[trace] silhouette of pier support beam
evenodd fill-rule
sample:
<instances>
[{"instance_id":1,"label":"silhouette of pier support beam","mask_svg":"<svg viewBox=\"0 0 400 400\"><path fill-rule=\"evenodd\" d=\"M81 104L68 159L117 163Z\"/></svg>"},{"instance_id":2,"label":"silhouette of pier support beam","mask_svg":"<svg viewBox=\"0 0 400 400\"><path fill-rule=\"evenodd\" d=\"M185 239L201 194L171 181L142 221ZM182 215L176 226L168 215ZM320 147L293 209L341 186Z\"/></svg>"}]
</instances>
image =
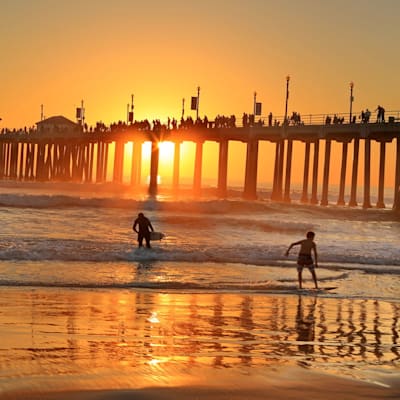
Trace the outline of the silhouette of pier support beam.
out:
<instances>
[{"instance_id":1,"label":"silhouette of pier support beam","mask_svg":"<svg viewBox=\"0 0 400 400\"><path fill-rule=\"evenodd\" d=\"M36 170L35 176L37 181L43 181L44 179L43 175L44 167L45 147L44 143L39 143L37 151Z\"/></svg>"},{"instance_id":2,"label":"silhouette of pier support beam","mask_svg":"<svg viewBox=\"0 0 400 400\"><path fill-rule=\"evenodd\" d=\"M123 177L123 172L124 150L124 142L120 140L119 140L115 142L114 162L113 181L116 183L122 183Z\"/></svg>"},{"instance_id":3,"label":"silhouette of pier support beam","mask_svg":"<svg viewBox=\"0 0 400 400\"><path fill-rule=\"evenodd\" d=\"M10 178L12 173L12 153L13 143L8 143L7 160L6 166L7 172L7 177Z\"/></svg>"},{"instance_id":4,"label":"silhouette of pier support beam","mask_svg":"<svg viewBox=\"0 0 400 400\"><path fill-rule=\"evenodd\" d=\"M54 178L54 160L53 156L54 152L54 144L52 143L48 143L50 144L47 144L45 160L44 174L45 174L44 178L46 181L51 180Z\"/></svg>"},{"instance_id":5,"label":"silhouette of pier support beam","mask_svg":"<svg viewBox=\"0 0 400 400\"><path fill-rule=\"evenodd\" d=\"M4 177L5 165L5 154L6 144L5 142L1 142L0 145L0 178L2 178Z\"/></svg>"},{"instance_id":6,"label":"silhouette of pier support beam","mask_svg":"<svg viewBox=\"0 0 400 400\"><path fill-rule=\"evenodd\" d=\"M66 180L70 180L71 176L71 146L67 144L67 145L64 146L63 163L63 180L68 181Z\"/></svg>"},{"instance_id":7,"label":"silhouette of pier support beam","mask_svg":"<svg viewBox=\"0 0 400 400\"><path fill-rule=\"evenodd\" d=\"M284 151L284 140L279 140L281 141L276 142L275 156L274 171L274 175L272 192L271 199L279 201L282 200L282 185L283 173Z\"/></svg>"},{"instance_id":8,"label":"silhouette of pier support beam","mask_svg":"<svg viewBox=\"0 0 400 400\"><path fill-rule=\"evenodd\" d=\"M109 148L109 144L110 143L106 142L104 144L104 150L103 175L103 182L106 182L107 180L108 161Z\"/></svg>"},{"instance_id":9,"label":"silhouette of pier support beam","mask_svg":"<svg viewBox=\"0 0 400 400\"><path fill-rule=\"evenodd\" d=\"M82 144L80 147L79 165L80 175L81 182L85 182L87 181L88 173L88 163L87 165L88 159L88 148L87 144Z\"/></svg>"},{"instance_id":10,"label":"silhouette of pier support beam","mask_svg":"<svg viewBox=\"0 0 400 400\"><path fill-rule=\"evenodd\" d=\"M376 206L378 208L385 208L384 197L384 190L385 170L385 166L386 148L386 144L383 140L381 143L380 141L380 150L379 171L378 193L378 198Z\"/></svg>"},{"instance_id":11,"label":"silhouette of pier support beam","mask_svg":"<svg viewBox=\"0 0 400 400\"><path fill-rule=\"evenodd\" d=\"M19 146L19 167L18 178L19 180L23 180L24 178L24 161L26 149L26 143L22 142Z\"/></svg>"},{"instance_id":12,"label":"silhouette of pier support beam","mask_svg":"<svg viewBox=\"0 0 400 400\"><path fill-rule=\"evenodd\" d=\"M18 158L18 142L15 142L11 144L11 148L10 167L10 178L14 178L13 179L17 178Z\"/></svg>"},{"instance_id":13,"label":"silhouette of pier support beam","mask_svg":"<svg viewBox=\"0 0 400 400\"><path fill-rule=\"evenodd\" d=\"M353 207L357 206L357 185L358 175L359 153L359 138L354 138L353 153L352 174L351 189L349 205L349 206Z\"/></svg>"},{"instance_id":14,"label":"silhouette of pier support beam","mask_svg":"<svg viewBox=\"0 0 400 400\"><path fill-rule=\"evenodd\" d=\"M273 174L273 183L271 197L272 200L276 200L277 198L277 192L278 178L279 158L279 142L276 142L275 149L274 169Z\"/></svg>"},{"instance_id":15,"label":"silhouette of pier support beam","mask_svg":"<svg viewBox=\"0 0 400 400\"><path fill-rule=\"evenodd\" d=\"M98 183L102 182L103 178L103 168L104 148L104 142L99 141L97 144L97 156L96 160L97 164L96 173L96 182Z\"/></svg>"},{"instance_id":16,"label":"silhouette of pier support beam","mask_svg":"<svg viewBox=\"0 0 400 400\"><path fill-rule=\"evenodd\" d=\"M151 143L151 147L150 168L150 175L149 190L148 188L149 195L154 196L157 194L158 188L158 176L159 154L159 150L158 141L153 140Z\"/></svg>"},{"instance_id":17,"label":"silhouette of pier support beam","mask_svg":"<svg viewBox=\"0 0 400 400\"><path fill-rule=\"evenodd\" d=\"M338 198L337 205L345 205L344 195L345 193L345 183L346 175L347 163L348 147L348 143L343 141L342 146L342 151L341 170L340 179L339 194Z\"/></svg>"},{"instance_id":18,"label":"silhouette of pier support beam","mask_svg":"<svg viewBox=\"0 0 400 400\"><path fill-rule=\"evenodd\" d=\"M89 143L88 152L88 171L87 182L93 182L93 173L94 155L94 143Z\"/></svg>"},{"instance_id":19,"label":"silhouette of pier support beam","mask_svg":"<svg viewBox=\"0 0 400 400\"><path fill-rule=\"evenodd\" d=\"M8 143L7 153L6 168L6 176L9 178L11 175L11 167L12 149L12 143Z\"/></svg>"},{"instance_id":20,"label":"silhouette of pier support beam","mask_svg":"<svg viewBox=\"0 0 400 400\"><path fill-rule=\"evenodd\" d=\"M249 200L253 200L257 198L257 177L258 155L259 144L258 140L250 140L247 144L246 166L244 188L243 197Z\"/></svg>"},{"instance_id":21,"label":"silhouette of pier support beam","mask_svg":"<svg viewBox=\"0 0 400 400\"><path fill-rule=\"evenodd\" d=\"M8 143L7 158L6 166L7 174L6 176L9 178L11 177L12 163L12 143Z\"/></svg>"},{"instance_id":22,"label":"silhouette of pier support beam","mask_svg":"<svg viewBox=\"0 0 400 400\"><path fill-rule=\"evenodd\" d=\"M76 145L71 145L71 162L72 176L72 180L76 182L80 181L79 167L78 169L79 159L79 146L75 144Z\"/></svg>"},{"instance_id":23,"label":"silhouette of pier support beam","mask_svg":"<svg viewBox=\"0 0 400 400\"><path fill-rule=\"evenodd\" d=\"M396 164L395 169L396 167L395 174L395 179L394 194L393 209L397 211L400 211L400 138L397 138L396 149Z\"/></svg>"},{"instance_id":24,"label":"silhouette of pier support beam","mask_svg":"<svg viewBox=\"0 0 400 400\"><path fill-rule=\"evenodd\" d=\"M84 144L82 150L82 182L89 182L88 178L89 174L89 144L87 143L88 144Z\"/></svg>"},{"instance_id":25,"label":"silhouette of pier support beam","mask_svg":"<svg viewBox=\"0 0 400 400\"><path fill-rule=\"evenodd\" d=\"M26 146L25 168L24 174L25 178L25 180L29 180L33 179L33 161L35 156L34 155L35 145L32 143L27 143ZM0 161L0 167L1 169L1 159ZM1 174L1 170L0 169L0 174Z\"/></svg>"},{"instance_id":26,"label":"silhouette of pier support beam","mask_svg":"<svg viewBox=\"0 0 400 400\"><path fill-rule=\"evenodd\" d=\"M99 183L105 182L107 177L107 173L108 153L108 147L109 147L107 142L99 141L97 147L97 161L96 178L96 182ZM67 156L68 158L68 164L69 162L69 156Z\"/></svg>"},{"instance_id":27,"label":"silhouette of pier support beam","mask_svg":"<svg viewBox=\"0 0 400 400\"><path fill-rule=\"evenodd\" d=\"M0 178L3 178L4 176L4 154L5 142L1 142L0 145Z\"/></svg>"},{"instance_id":28,"label":"silhouette of pier support beam","mask_svg":"<svg viewBox=\"0 0 400 400\"><path fill-rule=\"evenodd\" d=\"M228 140L222 140L219 144L219 148L218 171L218 180L217 184L218 196L221 198L225 198L227 195L227 178L228 156Z\"/></svg>"},{"instance_id":29,"label":"silhouette of pier support beam","mask_svg":"<svg viewBox=\"0 0 400 400\"><path fill-rule=\"evenodd\" d=\"M7 162L8 148L8 144L9 143L5 142L3 144L3 154L2 169L2 177L7 177Z\"/></svg>"},{"instance_id":30,"label":"silhouette of pier support beam","mask_svg":"<svg viewBox=\"0 0 400 400\"><path fill-rule=\"evenodd\" d=\"M195 194L199 195L201 193L201 189L202 167L203 146L203 142L196 142L195 161L194 170L194 174L193 189Z\"/></svg>"},{"instance_id":31,"label":"silhouette of pier support beam","mask_svg":"<svg viewBox=\"0 0 400 400\"><path fill-rule=\"evenodd\" d=\"M307 203L308 201L308 184L309 174L310 154L310 142L306 142L305 145L304 165L303 176L303 184L301 200L302 203Z\"/></svg>"},{"instance_id":32,"label":"silhouette of pier support beam","mask_svg":"<svg viewBox=\"0 0 400 400\"><path fill-rule=\"evenodd\" d=\"M316 140L314 143L313 167L312 182L312 189L310 203L313 204L318 204L318 199L317 195L318 187L318 180L319 158L319 140Z\"/></svg>"},{"instance_id":33,"label":"silhouette of pier support beam","mask_svg":"<svg viewBox=\"0 0 400 400\"><path fill-rule=\"evenodd\" d=\"M279 153L280 153L279 159L278 174L278 199L282 201L283 193L283 171L285 152L285 142L283 139L280 143L280 149Z\"/></svg>"},{"instance_id":34,"label":"silhouette of pier support beam","mask_svg":"<svg viewBox=\"0 0 400 400\"><path fill-rule=\"evenodd\" d=\"M363 208L370 208L372 207L370 199L370 186L371 164L371 142L369 138L366 138L364 142L365 147L364 152L365 150L364 161L364 193Z\"/></svg>"},{"instance_id":35,"label":"silhouette of pier support beam","mask_svg":"<svg viewBox=\"0 0 400 400\"><path fill-rule=\"evenodd\" d=\"M180 167L180 162L181 146L181 142L175 142L174 145L174 149L173 170L173 180L172 187L173 185L173 190L176 191L179 189Z\"/></svg>"},{"instance_id":36,"label":"silhouette of pier support beam","mask_svg":"<svg viewBox=\"0 0 400 400\"><path fill-rule=\"evenodd\" d=\"M287 151L286 162L285 179L284 200L286 202L291 202L290 193L291 174L292 156L293 146L293 142L290 138L287 143Z\"/></svg>"},{"instance_id":37,"label":"silhouette of pier support beam","mask_svg":"<svg viewBox=\"0 0 400 400\"><path fill-rule=\"evenodd\" d=\"M328 201L329 179L330 162L331 148L331 141L332 140L328 139L325 142L325 153L324 166L323 177L322 190L321 203L319 203L323 206L327 206L328 205Z\"/></svg>"}]
</instances>

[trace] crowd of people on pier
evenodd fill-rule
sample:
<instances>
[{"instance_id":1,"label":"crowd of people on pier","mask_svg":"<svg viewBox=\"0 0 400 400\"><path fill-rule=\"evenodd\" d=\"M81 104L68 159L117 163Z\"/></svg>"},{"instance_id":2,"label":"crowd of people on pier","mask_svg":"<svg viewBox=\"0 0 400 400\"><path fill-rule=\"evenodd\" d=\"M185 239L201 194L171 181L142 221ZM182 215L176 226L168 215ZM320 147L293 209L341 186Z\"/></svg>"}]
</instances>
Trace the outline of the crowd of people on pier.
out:
<instances>
[{"instance_id":1,"label":"crowd of people on pier","mask_svg":"<svg viewBox=\"0 0 400 400\"><path fill-rule=\"evenodd\" d=\"M84 122L79 129L86 133L110 133L121 132L132 128L143 131L153 131L172 130L196 128L237 128L237 121L235 115L226 116L218 114L212 121L206 116L203 118L198 117L194 119L190 116L185 117L183 115L180 120L168 117L167 122L163 124L158 118L151 121L147 119L128 122L119 121L108 125L100 121L93 126L89 126ZM305 125L300 113L293 111L291 116L274 118L272 111L268 114L266 119L259 117L254 114L243 113L241 122L241 126L245 128L251 127L276 126L294 126ZM20 129L15 129L1 128L0 134L31 134L37 132L37 128L34 126ZM333 117L326 115L323 123L327 125L334 124L345 124L345 116L334 114ZM376 109L376 123L385 123L385 109L379 104ZM360 123L370 123L371 117L371 112L367 107L358 117ZM352 124L357 123L357 116L350 116ZM388 122L392 122L399 121L399 119L391 116ZM312 116L310 116L310 125L312 122Z\"/></svg>"},{"instance_id":2,"label":"crowd of people on pier","mask_svg":"<svg viewBox=\"0 0 400 400\"><path fill-rule=\"evenodd\" d=\"M344 117L339 117L335 114L334 113L333 119L331 116L327 115L325 119L325 123L326 125L330 125L331 123L336 124L343 124L344 122Z\"/></svg>"}]
</instances>

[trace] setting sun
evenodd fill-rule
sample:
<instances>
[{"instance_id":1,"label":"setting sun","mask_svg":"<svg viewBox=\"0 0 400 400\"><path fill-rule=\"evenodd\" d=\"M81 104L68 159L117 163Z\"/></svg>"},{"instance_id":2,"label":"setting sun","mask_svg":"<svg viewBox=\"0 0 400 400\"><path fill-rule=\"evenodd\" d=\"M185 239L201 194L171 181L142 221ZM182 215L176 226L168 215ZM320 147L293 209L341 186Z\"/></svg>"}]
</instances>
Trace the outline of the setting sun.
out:
<instances>
[{"instance_id":1,"label":"setting sun","mask_svg":"<svg viewBox=\"0 0 400 400\"><path fill-rule=\"evenodd\" d=\"M160 152L160 160L161 160L167 163L173 162L174 156L175 146L173 142L165 141L161 142L159 142L158 145Z\"/></svg>"}]
</instances>

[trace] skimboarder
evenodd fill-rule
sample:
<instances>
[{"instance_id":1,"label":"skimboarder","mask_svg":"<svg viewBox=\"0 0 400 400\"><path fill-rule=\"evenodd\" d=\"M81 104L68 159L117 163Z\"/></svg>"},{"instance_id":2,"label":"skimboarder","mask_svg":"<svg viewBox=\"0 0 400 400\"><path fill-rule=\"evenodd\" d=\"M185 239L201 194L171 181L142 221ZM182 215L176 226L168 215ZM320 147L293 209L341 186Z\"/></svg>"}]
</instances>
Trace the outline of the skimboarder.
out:
<instances>
[{"instance_id":1,"label":"skimboarder","mask_svg":"<svg viewBox=\"0 0 400 400\"><path fill-rule=\"evenodd\" d=\"M299 284L299 288L302 289L302 271L305 266L310 270L316 289L318 289L317 279L315 271L315 268L318 267L318 259L316 245L314 241L315 233L313 232L307 232L306 239L301 240L297 242L292 243L286 251L285 255L288 256L290 251L293 246L300 245L300 248L297 261L298 279ZM314 262L312 255L313 251L315 260Z\"/></svg>"}]
</instances>

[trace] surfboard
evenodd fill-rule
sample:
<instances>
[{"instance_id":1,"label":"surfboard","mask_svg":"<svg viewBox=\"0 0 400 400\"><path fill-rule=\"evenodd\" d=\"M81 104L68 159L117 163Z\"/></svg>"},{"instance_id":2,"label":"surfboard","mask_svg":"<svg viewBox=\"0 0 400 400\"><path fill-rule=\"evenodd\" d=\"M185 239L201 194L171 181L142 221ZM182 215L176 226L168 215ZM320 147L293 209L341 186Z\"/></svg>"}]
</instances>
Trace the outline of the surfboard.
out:
<instances>
[{"instance_id":1,"label":"surfboard","mask_svg":"<svg viewBox=\"0 0 400 400\"><path fill-rule=\"evenodd\" d=\"M150 240L154 241L157 240L161 240L166 236L163 233L159 232L150 232Z\"/></svg>"}]
</instances>

